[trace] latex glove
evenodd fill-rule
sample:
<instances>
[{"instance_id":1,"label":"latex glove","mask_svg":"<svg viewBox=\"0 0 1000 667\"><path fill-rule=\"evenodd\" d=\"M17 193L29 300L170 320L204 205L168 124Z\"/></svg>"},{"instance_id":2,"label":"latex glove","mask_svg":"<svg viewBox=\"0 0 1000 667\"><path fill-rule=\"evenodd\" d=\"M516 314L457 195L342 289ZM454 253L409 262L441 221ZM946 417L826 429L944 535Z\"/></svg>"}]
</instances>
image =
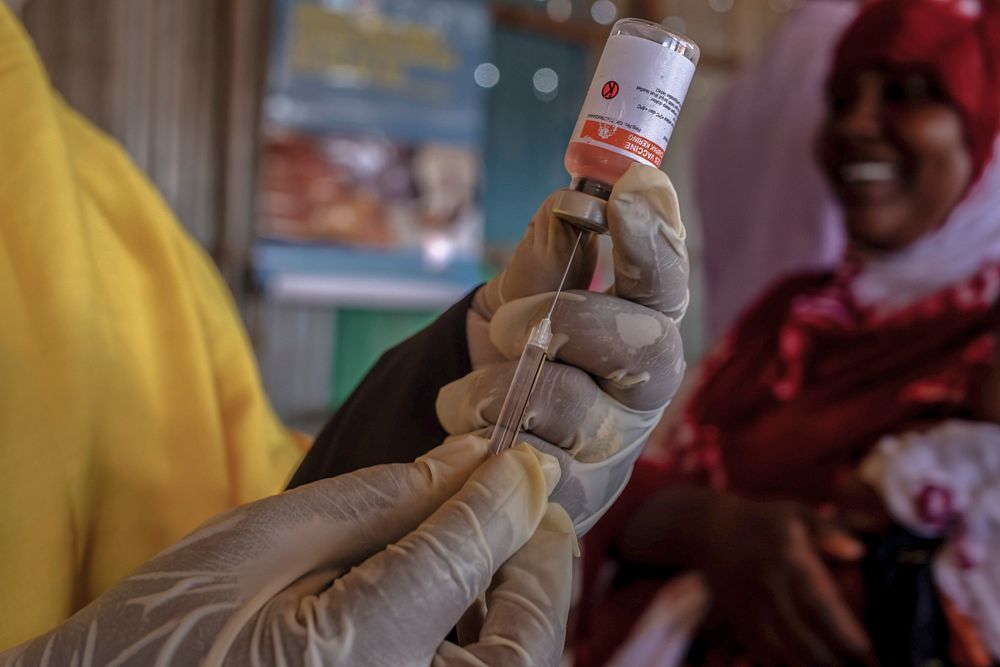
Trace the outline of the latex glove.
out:
<instances>
[{"instance_id":1,"label":"latex glove","mask_svg":"<svg viewBox=\"0 0 1000 667\"><path fill-rule=\"evenodd\" d=\"M557 665L563 647L575 539L568 516L546 498L560 475L556 463L523 444L497 457L487 456L487 442L473 437L454 438L411 464L379 466L324 480L222 514L158 556L53 631L1 655L0 665L385 665ZM476 642L462 647L442 641L466 609L485 590L488 613Z\"/></svg>"},{"instance_id":2,"label":"latex glove","mask_svg":"<svg viewBox=\"0 0 1000 667\"><path fill-rule=\"evenodd\" d=\"M580 534L596 522L625 486L636 457L680 383L685 367L678 323L688 304L688 262L676 193L665 173L636 163L617 183L608 204L608 225L613 248L615 282L608 294L585 291L592 278L596 254L596 237L585 233L552 321L554 336L550 351L556 362L545 364L526 413L527 440L558 457L563 468L562 482L552 497L568 510ZM551 215L552 197L536 213L508 268L478 292L468 318L469 344L474 372L440 390L436 408L441 425L451 434L476 432L494 425L530 328L546 315L572 249L578 230Z\"/></svg>"}]
</instances>

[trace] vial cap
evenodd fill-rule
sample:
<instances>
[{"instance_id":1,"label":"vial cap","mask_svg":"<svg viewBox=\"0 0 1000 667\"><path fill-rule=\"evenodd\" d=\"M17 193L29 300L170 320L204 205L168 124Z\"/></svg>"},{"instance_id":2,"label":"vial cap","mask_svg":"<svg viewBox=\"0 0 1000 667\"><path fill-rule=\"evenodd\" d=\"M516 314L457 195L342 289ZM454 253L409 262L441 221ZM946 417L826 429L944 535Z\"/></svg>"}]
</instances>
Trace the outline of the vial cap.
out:
<instances>
[{"instance_id":1,"label":"vial cap","mask_svg":"<svg viewBox=\"0 0 1000 667\"><path fill-rule=\"evenodd\" d=\"M581 229L599 234L604 234L608 232L606 212L607 206L606 200L574 189L565 188L558 191L553 203L552 214L566 222Z\"/></svg>"}]
</instances>

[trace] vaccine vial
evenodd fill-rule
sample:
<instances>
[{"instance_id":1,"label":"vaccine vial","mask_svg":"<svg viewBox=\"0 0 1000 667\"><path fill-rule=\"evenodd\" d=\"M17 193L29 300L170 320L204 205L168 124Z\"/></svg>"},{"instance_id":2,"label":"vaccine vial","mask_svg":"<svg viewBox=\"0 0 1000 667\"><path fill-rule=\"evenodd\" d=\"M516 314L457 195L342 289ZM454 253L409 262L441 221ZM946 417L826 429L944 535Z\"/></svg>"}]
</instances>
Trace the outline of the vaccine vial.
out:
<instances>
[{"instance_id":1,"label":"vaccine vial","mask_svg":"<svg viewBox=\"0 0 1000 667\"><path fill-rule=\"evenodd\" d=\"M569 187L559 191L552 210L556 216L580 228L599 233L607 233L606 206L613 186L634 161L659 168L700 57L697 45L685 37L666 30L659 24L635 18L627 18L615 22L596 69L565 155L565 166L572 179Z\"/></svg>"}]
</instances>

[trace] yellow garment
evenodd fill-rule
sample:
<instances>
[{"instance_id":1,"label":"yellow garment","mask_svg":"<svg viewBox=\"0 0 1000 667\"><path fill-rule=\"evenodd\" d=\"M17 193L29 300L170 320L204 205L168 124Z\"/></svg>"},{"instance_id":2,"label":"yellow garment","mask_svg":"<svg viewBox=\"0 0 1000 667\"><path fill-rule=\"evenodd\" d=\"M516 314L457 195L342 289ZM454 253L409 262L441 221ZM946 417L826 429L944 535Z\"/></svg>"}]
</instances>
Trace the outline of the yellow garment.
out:
<instances>
[{"instance_id":1,"label":"yellow garment","mask_svg":"<svg viewBox=\"0 0 1000 667\"><path fill-rule=\"evenodd\" d=\"M4 3L0 2L0 650L51 628L160 550L215 513L281 489L305 446L278 422L263 394L247 340L225 286L210 260L182 230L151 184L136 170L120 147L66 107L53 92L28 37Z\"/></svg>"}]
</instances>

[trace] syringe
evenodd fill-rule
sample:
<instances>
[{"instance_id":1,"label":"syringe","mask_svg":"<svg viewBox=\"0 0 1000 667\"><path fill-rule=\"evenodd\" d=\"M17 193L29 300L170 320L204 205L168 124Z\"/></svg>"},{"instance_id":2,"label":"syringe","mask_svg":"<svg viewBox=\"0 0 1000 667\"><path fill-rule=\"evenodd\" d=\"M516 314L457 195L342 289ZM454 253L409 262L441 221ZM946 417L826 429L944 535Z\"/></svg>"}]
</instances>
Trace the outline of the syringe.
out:
<instances>
[{"instance_id":1,"label":"syringe","mask_svg":"<svg viewBox=\"0 0 1000 667\"><path fill-rule=\"evenodd\" d=\"M525 412L533 389L540 375L552 336L551 325L551 318L581 240L583 231L579 231L574 246L547 316L532 328L526 344L522 352L492 435L490 446L493 453L497 454L512 446L522 427Z\"/></svg>"}]
</instances>

